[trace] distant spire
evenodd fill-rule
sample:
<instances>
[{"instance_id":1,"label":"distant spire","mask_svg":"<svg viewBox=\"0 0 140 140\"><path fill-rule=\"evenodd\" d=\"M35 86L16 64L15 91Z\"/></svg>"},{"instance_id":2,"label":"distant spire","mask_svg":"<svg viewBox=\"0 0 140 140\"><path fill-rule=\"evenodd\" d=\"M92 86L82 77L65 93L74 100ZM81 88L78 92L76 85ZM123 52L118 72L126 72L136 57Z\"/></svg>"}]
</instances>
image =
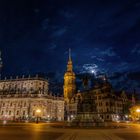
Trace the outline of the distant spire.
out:
<instances>
[{"instance_id":1,"label":"distant spire","mask_svg":"<svg viewBox=\"0 0 140 140\"><path fill-rule=\"evenodd\" d=\"M132 105L135 105L136 101L135 100L134 94L132 94Z\"/></svg>"},{"instance_id":2,"label":"distant spire","mask_svg":"<svg viewBox=\"0 0 140 140\"><path fill-rule=\"evenodd\" d=\"M69 48L69 61L71 61L71 48Z\"/></svg>"},{"instance_id":3,"label":"distant spire","mask_svg":"<svg viewBox=\"0 0 140 140\"><path fill-rule=\"evenodd\" d=\"M2 59L2 54L0 50L0 69L1 69L3 64Z\"/></svg>"},{"instance_id":4,"label":"distant spire","mask_svg":"<svg viewBox=\"0 0 140 140\"><path fill-rule=\"evenodd\" d=\"M73 69L71 56L71 49L69 49L69 58L67 66L67 71L72 71L70 72L74 71L71 69Z\"/></svg>"},{"instance_id":5,"label":"distant spire","mask_svg":"<svg viewBox=\"0 0 140 140\"><path fill-rule=\"evenodd\" d=\"M3 65L2 58L2 54L0 50L0 80L1 78L1 72Z\"/></svg>"}]
</instances>

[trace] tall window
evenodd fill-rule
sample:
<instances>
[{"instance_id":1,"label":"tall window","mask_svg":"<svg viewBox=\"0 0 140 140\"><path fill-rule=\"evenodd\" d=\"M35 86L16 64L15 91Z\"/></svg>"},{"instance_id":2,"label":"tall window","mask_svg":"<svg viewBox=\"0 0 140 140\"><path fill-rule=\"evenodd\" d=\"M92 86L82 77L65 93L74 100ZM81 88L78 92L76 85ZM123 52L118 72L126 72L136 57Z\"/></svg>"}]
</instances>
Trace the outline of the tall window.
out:
<instances>
[{"instance_id":1,"label":"tall window","mask_svg":"<svg viewBox=\"0 0 140 140\"><path fill-rule=\"evenodd\" d=\"M2 116L4 113L4 111L2 111L1 114Z\"/></svg>"},{"instance_id":2,"label":"tall window","mask_svg":"<svg viewBox=\"0 0 140 140\"><path fill-rule=\"evenodd\" d=\"M25 111L23 111L23 115L25 115Z\"/></svg>"},{"instance_id":3,"label":"tall window","mask_svg":"<svg viewBox=\"0 0 140 140\"><path fill-rule=\"evenodd\" d=\"M107 101L106 104L107 107L109 105Z\"/></svg>"},{"instance_id":4,"label":"tall window","mask_svg":"<svg viewBox=\"0 0 140 140\"><path fill-rule=\"evenodd\" d=\"M109 109L107 107L107 112L109 112Z\"/></svg>"},{"instance_id":5,"label":"tall window","mask_svg":"<svg viewBox=\"0 0 140 140\"><path fill-rule=\"evenodd\" d=\"M19 111L18 110L16 114L19 115Z\"/></svg>"},{"instance_id":6,"label":"tall window","mask_svg":"<svg viewBox=\"0 0 140 140\"><path fill-rule=\"evenodd\" d=\"M33 116L35 116L35 109L33 112Z\"/></svg>"},{"instance_id":7,"label":"tall window","mask_svg":"<svg viewBox=\"0 0 140 140\"><path fill-rule=\"evenodd\" d=\"M11 115L11 111L9 111L9 115Z\"/></svg>"}]
</instances>

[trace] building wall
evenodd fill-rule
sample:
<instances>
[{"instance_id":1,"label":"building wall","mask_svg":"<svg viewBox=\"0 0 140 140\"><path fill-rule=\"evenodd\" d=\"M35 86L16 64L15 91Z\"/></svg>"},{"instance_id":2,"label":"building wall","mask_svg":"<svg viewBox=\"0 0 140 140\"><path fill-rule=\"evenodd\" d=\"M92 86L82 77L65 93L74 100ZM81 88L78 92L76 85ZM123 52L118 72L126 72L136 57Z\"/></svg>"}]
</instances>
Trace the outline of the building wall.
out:
<instances>
[{"instance_id":1,"label":"building wall","mask_svg":"<svg viewBox=\"0 0 140 140\"><path fill-rule=\"evenodd\" d=\"M54 99L40 98L8 98L10 99L5 98L4 99L0 99L0 119L2 120L6 119L10 120L25 119L35 119L37 116L38 114L41 119L52 120L58 120L60 121L64 119L64 111L63 113L64 108L64 104L63 100ZM37 114L36 111L37 109L41 110L41 113Z\"/></svg>"},{"instance_id":2,"label":"building wall","mask_svg":"<svg viewBox=\"0 0 140 140\"><path fill-rule=\"evenodd\" d=\"M127 105L128 101L126 94L122 92L120 95L116 95L112 89L113 88L107 87L100 87L100 88L87 91L75 94L67 106L68 106L67 109L69 117L69 119L72 114L72 116L82 112L84 113L85 112L96 113L98 117L99 118L105 121L114 121L119 119L120 118L125 115L125 111L124 110Z\"/></svg>"},{"instance_id":3,"label":"building wall","mask_svg":"<svg viewBox=\"0 0 140 140\"><path fill-rule=\"evenodd\" d=\"M35 77L36 78L24 78L10 79L0 80L0 92L13 93L11 92L16 93L16 92L19 93L32 93L39 92L43 94L48 94L48 85L49 85L47 80Z\"/></svg>"},{"instance_id":4,"label":"building wall","mask_svg":"<svg viewBox=\"0 0 140 140\"><path fill-rule=\"evenodd\" d=\"M0 82L0 119L3 120L24 120L28 119L33 120L37 118L38 117L45 120L57 120L62 121L64 118L64 103L63 98L51 96L48 92L48 85L49 85L47 80L39 78L35 77L37 78L28 78L14 79L6 80L8 79L2 80ZM35 112L39 109L41 112L39 113Z\"/></svg>"}]
</instances>

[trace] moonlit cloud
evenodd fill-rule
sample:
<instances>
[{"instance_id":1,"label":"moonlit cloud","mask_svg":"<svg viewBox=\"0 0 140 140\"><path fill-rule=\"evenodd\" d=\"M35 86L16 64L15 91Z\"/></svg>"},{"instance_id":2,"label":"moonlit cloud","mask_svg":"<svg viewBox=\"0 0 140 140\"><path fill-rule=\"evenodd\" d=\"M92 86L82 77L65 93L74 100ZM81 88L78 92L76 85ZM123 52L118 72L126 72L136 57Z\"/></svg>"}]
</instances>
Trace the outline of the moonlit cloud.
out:
<instances>
[{"instance_id":1,"label":"moonlit cloud","mask_svg":"<svg viewBox=\"0 0 140 140\"><path fill-rule=\"evenodd\" d=\"M98 61L104 62L105 60L102 58L97 58Z\"/></svg>"},{"instance_id":2,"label":"moonlit cloud","mask_svg":"<svg viewBox=\"0 0 140 140\"><path fill-rule=\"evenodd\" d=\"M53 32L52 36L55 37L59 37L65 34L66 30L67 32L66 28L59 28L61 29L57 29L57 30Z\"/></svg>"},{"instance_id":3,"label":"moonlit cloud","mask_svg":"<svg viewBox=\"0 0 140 140\"><path fill-rule=\"evenodd\" d=\"M95 75L95 77L98 71L98 66L95 64L84 64L81 69L79 66L78 69L80 68L80 73L90 73Z\"/></svg>"},{"instance_id":4,"label":"moonlit cloud","mask_svg":"<svg viewBox=\"0 0 140 140\"><path fill-rule=\"evenodd\" d=\"M51 21L47 18L43 20L41 26L42 24L42 28L45 30L49 28L49 21Z\"/></svg>"},{"instance_id":5,"label":"moonlit cloud","mask_svg":"<svg viewBox=\"0 0 140 140\"><path fill-rule=\"evenodd\" d=\"M131 51L132 54L140 54L140 44L136 44L136 48L135 46Z\"/></svg>"},{"instance_id":6,"label":"moonlit cloud","mask_svg":"<svg viewBox=\"0 0 140 140\"><path fill-rule=\"evenodd\" d=\"M51 50L53 50L57 48L57 45L53 43L52 43L48 49Z\"/></svg>"},{"instance_id":7,"label":"moonlit cloud","mask_svg":"<svg viewBox=\"0 0 140 140\"><path fill-rule=\"evenodd\" d=\"M101 55L103 55L111 57L116 56L116 54L113 49L114 48L110 47L105 50L106 51L101 51Z\"/></svg>"}]
</instances>

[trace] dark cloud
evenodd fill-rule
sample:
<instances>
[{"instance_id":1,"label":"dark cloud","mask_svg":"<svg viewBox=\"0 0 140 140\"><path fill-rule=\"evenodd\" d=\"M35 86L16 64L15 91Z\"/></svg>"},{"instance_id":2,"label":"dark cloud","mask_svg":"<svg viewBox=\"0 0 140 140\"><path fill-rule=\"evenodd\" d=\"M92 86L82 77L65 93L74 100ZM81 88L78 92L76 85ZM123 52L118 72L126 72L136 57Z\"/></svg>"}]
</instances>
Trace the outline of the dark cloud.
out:
<instances>
[{"instance_id":1,"label":"dark cloud","mask_svg":"<svg viewBox=\"0 0 140 140\"><path fill-rule=\"evenodd\" d=\"M135 72L140 70L139 62L140 46L139 36L140 28L140 2L137 0L109 0L105 1L101 0L87 1L81 0L58 0L16 0L12 1L6 0L0 2L0 47L3 53L2 53L4 64L3 73L4 75L8 74L29 73L43 72L45 73L50 71L53 72L58 73L58 78L62 77L65 70L68 57L68 48L72 48L72 55L75 71L85 71L85 69L89 70L93 65L98 67L92 67L97 73L98 71L110 73L118 72L122 73L131 71Z\"/></svg>"}]
</instances>

